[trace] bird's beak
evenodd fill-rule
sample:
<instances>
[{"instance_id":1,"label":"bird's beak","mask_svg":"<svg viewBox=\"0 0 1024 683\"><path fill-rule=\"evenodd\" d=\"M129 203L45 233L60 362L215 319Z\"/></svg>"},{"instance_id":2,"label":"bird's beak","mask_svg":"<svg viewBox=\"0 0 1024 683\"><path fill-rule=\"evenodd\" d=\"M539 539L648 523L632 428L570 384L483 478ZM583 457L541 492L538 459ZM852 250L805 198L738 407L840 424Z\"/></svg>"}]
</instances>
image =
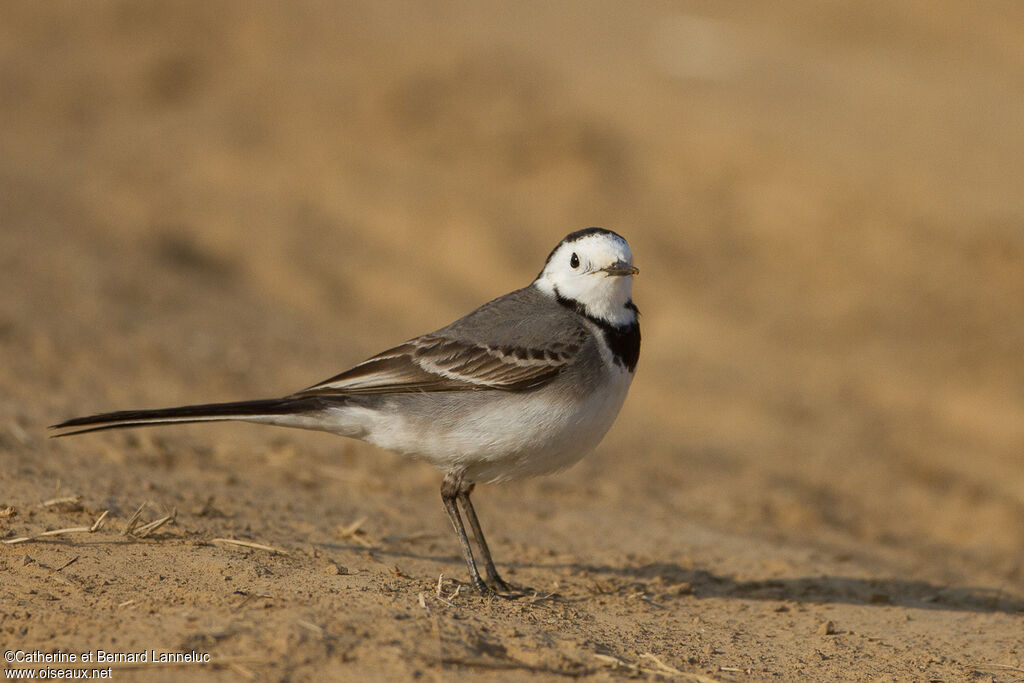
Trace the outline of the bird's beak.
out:
<instances>
[{"instance_id":1,"label":"bird's beak","mask_svg":"<svg viewBox=\"0 0 1024 683\"><path fill-rule=\"evenodd\" d=\"M632 276L639 273L639 269L636 267L624 261L616 261L615 263L600 270L611 276Z\"/></svg>"}]
</instances>

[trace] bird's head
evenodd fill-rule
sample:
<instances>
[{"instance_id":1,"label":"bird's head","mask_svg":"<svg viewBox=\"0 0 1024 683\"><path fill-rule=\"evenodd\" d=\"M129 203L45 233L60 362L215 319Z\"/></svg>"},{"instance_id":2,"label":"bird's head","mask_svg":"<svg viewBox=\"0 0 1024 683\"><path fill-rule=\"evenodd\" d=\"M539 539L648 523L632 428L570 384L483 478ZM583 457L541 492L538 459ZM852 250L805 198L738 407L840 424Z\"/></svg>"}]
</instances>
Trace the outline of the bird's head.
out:
<instances>
[{"instance_id":1,"label":"bird's head","mask_svg":"<svg viewBox=\"0 0 1024 683\"><path fill-rule=\"evenodd\" d=\"M552 251L534 284L541 291L577 306L589 315L614 325L625 325L636 321L636 308L632 304L632 279L639 271L633 264L632 252L626 240L613 231L602 228L588 228L567 235Z\"/></svg>"}]
</instances>

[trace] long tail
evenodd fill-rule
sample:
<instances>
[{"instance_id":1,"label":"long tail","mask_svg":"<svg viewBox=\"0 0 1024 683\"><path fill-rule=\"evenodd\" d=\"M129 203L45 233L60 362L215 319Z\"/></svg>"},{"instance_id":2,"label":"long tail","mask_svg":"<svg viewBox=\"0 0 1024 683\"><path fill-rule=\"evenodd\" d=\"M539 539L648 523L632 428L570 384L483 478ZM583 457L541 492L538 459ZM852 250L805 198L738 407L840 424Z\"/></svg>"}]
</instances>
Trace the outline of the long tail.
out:
<instances>
[{"instance_id":1,"label":"long tail","mask_svg":"<svg viewBox=\"0 0 1024 683\"><path fill-rule=\"evenodd\" d=\"M184 406L164 409L124 411L114 412L76 418L51 426L50 429L67 430L53 436L67 436L102 430L176 423L238 420L314 428L315 416L333 406L338 406L344 401L343 397L314 396L310 397L294 397Z\"/></svg>"}]
</instances>

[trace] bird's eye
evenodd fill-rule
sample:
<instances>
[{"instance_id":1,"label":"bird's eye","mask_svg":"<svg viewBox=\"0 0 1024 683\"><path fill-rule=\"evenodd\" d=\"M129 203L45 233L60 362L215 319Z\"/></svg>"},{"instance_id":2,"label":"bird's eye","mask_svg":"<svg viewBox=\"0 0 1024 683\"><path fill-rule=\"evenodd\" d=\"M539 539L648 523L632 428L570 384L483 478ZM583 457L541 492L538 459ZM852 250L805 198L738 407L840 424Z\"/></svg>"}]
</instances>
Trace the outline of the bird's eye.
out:
<instances>
[{"instance_id":1,"label":"bird's eye","mask_svg":"<svg viewBox=\"0 0 1024 683\"><path fill-rule=\"evenodd\" d=\"M571 268L575 269L580 266L580 261L578 256L576 253L572 253L570 260L570 264Z\"/></svg>"}]
</instances>

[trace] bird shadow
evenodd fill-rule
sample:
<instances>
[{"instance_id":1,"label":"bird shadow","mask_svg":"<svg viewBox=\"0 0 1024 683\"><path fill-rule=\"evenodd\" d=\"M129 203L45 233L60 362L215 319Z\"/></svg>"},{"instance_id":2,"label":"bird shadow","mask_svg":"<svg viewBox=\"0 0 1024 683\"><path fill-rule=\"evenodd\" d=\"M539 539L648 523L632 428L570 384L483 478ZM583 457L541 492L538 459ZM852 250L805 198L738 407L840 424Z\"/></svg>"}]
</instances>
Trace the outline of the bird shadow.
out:
<instances>
[{"instance_id":1,"label":"bird shadow","mask_svg":"<svg viewBox=\"0 0 1024 683\"><path fill-rule=\"evenodd\" d=\"M614 576L641 581L655 580L670 586L688 585L690 594L699 599L721 598L819 604L838 603L874 606L896 606L926 609L984 612L1024 613L1024 600L998 589L967 586L944 586L921 581L885 578L860 578L826 575L806 577L741 580L715 574L707 570L686 568L678 564L657 562L634 566L616 567L604 565L571 564L568 568L592 576Z\"/></svg>"},{"instance_id":2,"label":"bird shadow","mask_svg":"<svg viewBox=\"0 0 1024 683\"><path fill-rule=\"evenodd\" d=\"M687 595L699 599L722 598L815 604L838 603L879 607L896 606L923 609L975 612L1024 613L1024 600L1001 589L970 586L948 586L921 581L886 578L860 578L826 575L806 577L740 580L701 569L687 568L677 563L655 562L632 566L619 566L567 563L498 562L500 568L564 571L596 581L615 579L631 584L654 582L664 586L668 595ZM343 544L326 544L327 549L369 551L378 556L412 559L429 562L462 564L462 559L458 555L421 553L388 545L366 547ZM598 594L608 588L597 587ZM658 597L659 602L666 602L665 597Z\"/></svg>"}]
</instances>

